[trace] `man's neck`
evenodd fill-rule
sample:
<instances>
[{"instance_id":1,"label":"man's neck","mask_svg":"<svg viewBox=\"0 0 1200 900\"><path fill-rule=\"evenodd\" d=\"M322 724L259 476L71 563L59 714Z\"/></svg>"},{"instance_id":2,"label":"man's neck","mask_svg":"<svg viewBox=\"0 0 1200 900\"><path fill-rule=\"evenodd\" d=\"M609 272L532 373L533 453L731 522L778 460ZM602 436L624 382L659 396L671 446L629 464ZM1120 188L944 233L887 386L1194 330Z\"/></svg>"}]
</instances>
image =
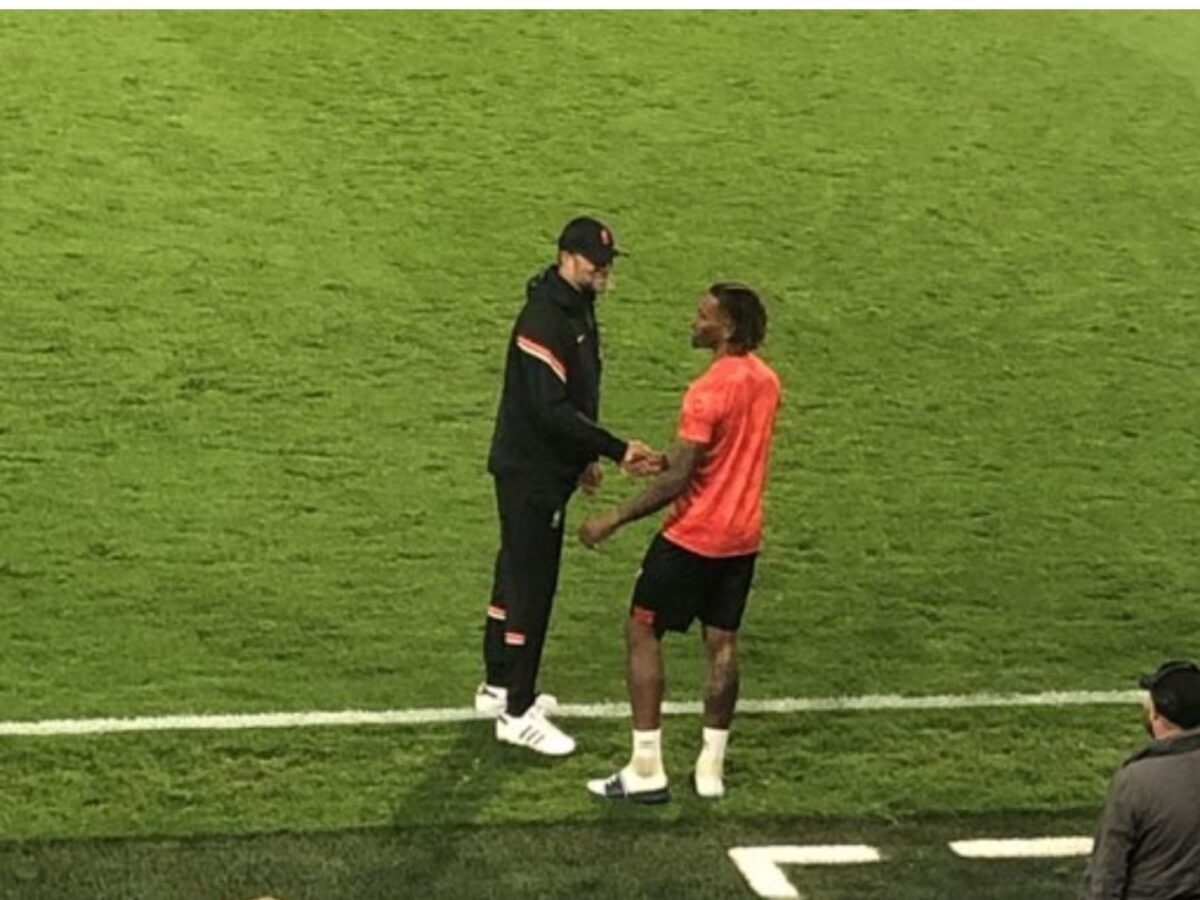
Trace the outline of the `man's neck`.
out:
<instances>
[{"instance_id":1,"label":"man's neck","mask_svg":"<svg viewBox=\"0 0 1200 900\"><path fill-rule=\"evenodd\" d=\"M749 352L736 345L731 344L727 342L721 342L713 347L713 357L712 361L715 362L723 358L731 356L746 356Z\"/></svg>"},{"instance_id":2,"label":"man's neck","mask_svg":"<svg viewBox=\"0 0 1200 900\"><path fill-rule=\"evenodd\" d=\"M564 271L564 266L560 263L557 268L557 273L562 280L576 291L582 294L584 293L584 289Z\"/></svg>"}]
</instances>

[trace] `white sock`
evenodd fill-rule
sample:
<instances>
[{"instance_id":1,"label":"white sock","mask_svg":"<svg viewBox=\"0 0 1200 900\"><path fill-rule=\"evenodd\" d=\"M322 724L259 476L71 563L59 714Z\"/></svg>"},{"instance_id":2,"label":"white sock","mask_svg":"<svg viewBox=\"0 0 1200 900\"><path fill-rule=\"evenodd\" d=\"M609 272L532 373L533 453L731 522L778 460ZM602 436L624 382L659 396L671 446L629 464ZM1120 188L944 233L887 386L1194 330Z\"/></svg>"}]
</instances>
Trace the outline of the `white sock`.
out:
<instances>
[{"instance_id":1,"label":"white sock","mask_svg":"<svg viewBox=\"0 0 1200 900\"><path fill-rule=\"evenodd\" d=\"M723 764L730 730L704 727L702 749L696 763L696 771L703 776L721 778L723 773Z\"/></svg>"},{"instance_id":2,"label":"white sock","mask_svg":"<svg viewBox=\"0 0 1200 900\"><path fill-rule=\"evenodd\" d=\"M666 778L661 756L661 729L643 731L633 730L632 735L633 751L631 761L625 772L639 780L652 780L656 782Z\"/></svg>"}]
</instances>

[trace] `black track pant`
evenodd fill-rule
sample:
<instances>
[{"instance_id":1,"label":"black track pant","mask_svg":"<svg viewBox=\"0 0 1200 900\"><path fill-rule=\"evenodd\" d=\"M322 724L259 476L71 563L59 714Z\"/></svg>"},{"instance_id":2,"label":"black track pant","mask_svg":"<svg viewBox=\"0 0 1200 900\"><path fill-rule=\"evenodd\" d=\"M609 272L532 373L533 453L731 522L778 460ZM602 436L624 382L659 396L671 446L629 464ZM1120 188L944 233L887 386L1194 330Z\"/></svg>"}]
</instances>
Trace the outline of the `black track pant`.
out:
<instances>
[{"instance_id":1,"label":"black track pant","mask_svg":"<svg viewBox=\"0 0 1200 900\"><path fill-rule=\"evenodd\" d=\"M485 625L484 652L488 683L508 689L507 711L511 715L522 715L534 701L540 663L558 579L569 490L503 475L495 479L501 541L495 564L492 594Z\"/></svg>"}]
</instances>

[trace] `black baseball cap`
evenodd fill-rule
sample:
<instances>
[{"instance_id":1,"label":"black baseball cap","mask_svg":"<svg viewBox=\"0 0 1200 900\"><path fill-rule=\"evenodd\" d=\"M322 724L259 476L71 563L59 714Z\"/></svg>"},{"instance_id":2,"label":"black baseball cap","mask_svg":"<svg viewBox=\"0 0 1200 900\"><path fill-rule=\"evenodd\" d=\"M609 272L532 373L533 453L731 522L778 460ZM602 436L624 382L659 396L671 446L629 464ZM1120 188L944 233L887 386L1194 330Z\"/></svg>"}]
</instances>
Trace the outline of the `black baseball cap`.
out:
<instances>
[{"instance_id":1,"label":"black baseball cap","mask_svg":"<svg viewBox=\"0 0 1200 900\"><path fill-rule=\"evenodd\" d=\"M1156 711L1162 716L1181 728L1188 729L1200 726L1200 665L1190 660L1172 660L1164 663L1154 672L1139 678L1138 685L1150 693Z\"/></svg>"},{"instance_id":2,"label":"black baseball cap","mask_svg":"<svg viewBox=\"0 0 1200 900\"><path fill-rule=\"evenodd\" d=\"M581 254L597 266L605 266L611 263L616 256L625 254L615 246L615 238L610 228L596 219L584 216L573 219L565 226L558 240L558 250Z\"/></svg>"}]
</instances>

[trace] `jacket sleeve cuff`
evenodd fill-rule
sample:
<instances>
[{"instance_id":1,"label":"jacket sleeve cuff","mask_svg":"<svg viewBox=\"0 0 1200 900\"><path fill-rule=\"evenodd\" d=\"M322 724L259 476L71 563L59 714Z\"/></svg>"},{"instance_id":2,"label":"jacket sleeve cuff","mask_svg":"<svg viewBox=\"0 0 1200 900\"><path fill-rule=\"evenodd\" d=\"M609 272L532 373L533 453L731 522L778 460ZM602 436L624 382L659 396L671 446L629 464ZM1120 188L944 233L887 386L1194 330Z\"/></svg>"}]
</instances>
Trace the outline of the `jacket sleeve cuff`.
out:
<instances>
[{"instance_id":1,"label":"jacket sleeve cuff","mask_svg":"<svg viewBox=\"0 0 1200 900\"><path fill-rule=\"evenodd\" d=\"M602 454L619 464L625 457L628 443L610 435Z\"/></svg>"}]
</instances>

